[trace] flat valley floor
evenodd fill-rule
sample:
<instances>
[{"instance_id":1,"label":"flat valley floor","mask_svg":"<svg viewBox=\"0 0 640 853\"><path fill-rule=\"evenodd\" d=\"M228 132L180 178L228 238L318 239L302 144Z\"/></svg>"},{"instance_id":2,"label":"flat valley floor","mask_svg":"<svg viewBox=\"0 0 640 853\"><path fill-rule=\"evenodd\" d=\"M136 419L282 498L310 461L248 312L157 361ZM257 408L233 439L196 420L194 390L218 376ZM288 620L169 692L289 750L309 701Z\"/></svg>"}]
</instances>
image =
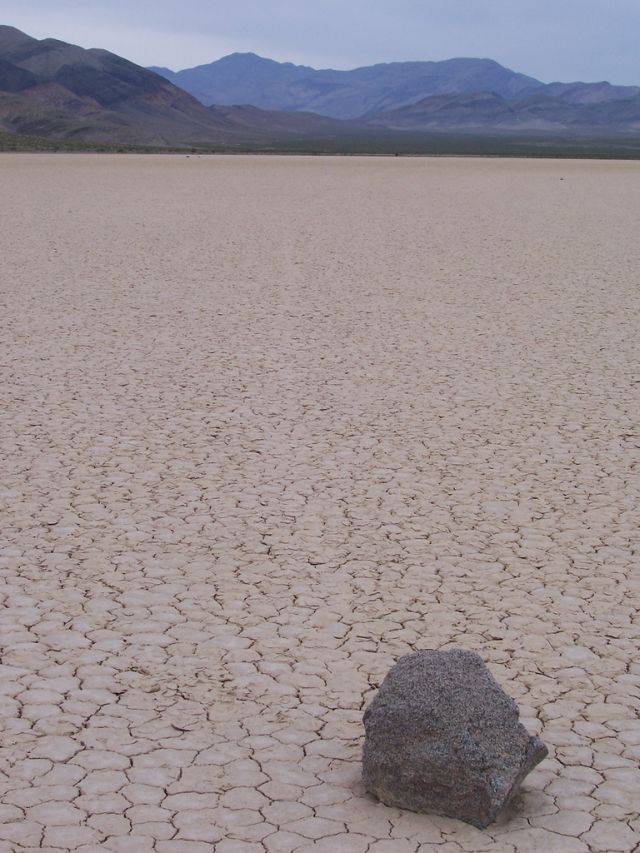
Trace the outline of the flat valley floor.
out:
<instances>
[{"instance_id":1,"label":"flat valley floor","mask_svg":"<svg viewBox=\"0 0 640 853\"><path fill-rule=\"evenodd\" d=\"M1 687L0 851L116 851L120 853L572 853L632 851L640 844L639 510L640 384L639 343L640 163L466 159L9 154L0 156L2 531L0 589L4 643ZM524 723L547 742L551 755L525 781L523 792L497 824L482 832L450 819L417 815L376 804L360 787L361 714L390 665L411 649L475 648L521 707Z\"/></svg>"}]
</instances>

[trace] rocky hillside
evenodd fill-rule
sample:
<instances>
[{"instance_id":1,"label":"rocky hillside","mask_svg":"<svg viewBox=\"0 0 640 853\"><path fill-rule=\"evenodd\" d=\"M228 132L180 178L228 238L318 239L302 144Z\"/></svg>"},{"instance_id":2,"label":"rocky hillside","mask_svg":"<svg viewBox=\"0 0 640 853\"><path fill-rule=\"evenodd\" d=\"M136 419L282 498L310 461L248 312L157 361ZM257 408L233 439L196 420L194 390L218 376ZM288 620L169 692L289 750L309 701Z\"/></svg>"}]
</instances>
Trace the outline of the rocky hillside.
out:
<instances>
[{"instance_id":1,"label":"rocky hillside","mask_svg":"<svg viewBox=\"0 0 640 853\"><path fill-rule=\"evenodd\" d=\"M341 123L323 117L272 113L250 108L207 108L192 96L157 74L104 50L83 48L53 39L37 40L12 27L0 26L0 131L46 137L75 138L93 141L160 145L219 144L261 140L283 135L304 138L309 135L333 135L343 129Z\"/></svg>"}]
</instances>

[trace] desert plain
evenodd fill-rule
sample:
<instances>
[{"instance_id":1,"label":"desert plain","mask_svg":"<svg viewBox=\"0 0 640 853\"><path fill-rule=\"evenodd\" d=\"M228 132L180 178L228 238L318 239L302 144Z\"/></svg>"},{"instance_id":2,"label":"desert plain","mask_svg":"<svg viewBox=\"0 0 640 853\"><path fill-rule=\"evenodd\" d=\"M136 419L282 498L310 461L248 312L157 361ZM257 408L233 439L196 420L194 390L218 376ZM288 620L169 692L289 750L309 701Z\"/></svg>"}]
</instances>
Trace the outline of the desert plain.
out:
<instances>
[{"instance_id":1,"label":"desert plain","mask_svg":"<svg viewBox=\"0 0 640 853\"><path fill-rule=\"evenodd\" d=\"M0 156L2 519L0 598L2 608L0 850L141 853L629 853L640 846L639 477L640 419L639 310L640 163L551 160L9 154ZM482 832L455 820L388 809L365 794L360 781L363 711L389 667L409 650L474 648L521 707L523 721L551 750L498 822Z\"/></svg>"}]
</instances>

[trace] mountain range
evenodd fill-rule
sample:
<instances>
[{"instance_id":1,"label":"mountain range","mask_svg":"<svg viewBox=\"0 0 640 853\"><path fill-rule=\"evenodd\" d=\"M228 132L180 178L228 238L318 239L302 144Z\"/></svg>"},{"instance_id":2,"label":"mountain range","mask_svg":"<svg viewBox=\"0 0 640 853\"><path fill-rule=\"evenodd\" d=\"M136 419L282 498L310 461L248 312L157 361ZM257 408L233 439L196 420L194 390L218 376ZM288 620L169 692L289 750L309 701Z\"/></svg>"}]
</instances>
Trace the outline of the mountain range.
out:
<instances>
[{"instance_id":1,"label":"mountain range","mask_svg":"<svg viewBox=\"0 0 640 853\"><path fill-rule=\"evenodd\" d=\"M640 86L614 86L608 83L545 83L506 68L489 59L458 58L437 62L399 62L375 65L347 71L321 70L266 59L251 53L236 53L209 64L174 72L164 68L151 69L195 96L204 104L229 104L248 103L267 110L294 111L302 110L344 120L356 120L371 125L399 130L426 131L468 131L517 132L522 131L555 132L634 132L640 129Z\"/></svg>"},{"instance_id":2,"label":"mountain range","mask_svg":"<svg viewBox=\"0 0 640 853\"><path fill-rule=\"evenodd\" d=\"M543 83L533 78L510 70L489 59L453 59L437 62L399 62L375 65L347 71L321 70L266 59L253 54L235 53L209 64L176 72L163 68L151 69L195 96L204 104L250 104L269 110L306 111L341 119L368 119L379 114L414 104L429 97L486 92L508 101L519 102L533 96L575 105L591 105L634 98L640 94L640 86L613 86L608 83Z\"/></svg>"},{"instance_id":3,"label":"mountain range","mask_svg":"<svg viewBox=\"0 0 640 853\"><path fill-rule=\"evenodd\" d=\"M248 103L269 110L303 110L341 119L360 119L410 104L430 95L475 91L491 91L503 97L517 97L537 89L541 84L532 78L510 71L492 60L476 59L453 59L440 62L400 62L376 65L348 71L320 70L288 63L280 63L251 54L236 53L209 64L175 73L163 68L151 68L193 95L204 104L231 104Z\"/></svg>"},{"instance_id":4,"label":"mountain range","mask_svg":"<svg viewBox=\"0 0 640 853\"><path fill-rule=\"evenodd\" d=\"M359 138L373 150L380 139L400 147L407 134L486 134L514 136L533 134L610 137L617 134L637 137L640 130L640 87L613 86L608 83L544 83L508 69L489 59L453 59L440 62L407 62L383 64L346 71L322 70L264 59L253 54L233 54L210 64L178 72L162 68L146 69L103 49L86 49L54 39L37 40L10 26L0 26L0 132L105 142L190 146L286 145L302 140L332 140L339 149L340 140Z\"/></svg>"},{"instance_id":5,"label":"mountain range","mask_svg":"<svg viewBox=\"0 0 640 853\"><path fill-rule=\"evenodd\" d=\"M286 136L326 135L343 129L342 123L320 116L272 112L268 113L249 107L205 106L192 96L160 76L105 50L85 49L54 39L37 40L12 27L0 26L0 130L10 133L120 143L164 145L220 145L272 139L273 135Z\"/></svg>"}]
</instances>

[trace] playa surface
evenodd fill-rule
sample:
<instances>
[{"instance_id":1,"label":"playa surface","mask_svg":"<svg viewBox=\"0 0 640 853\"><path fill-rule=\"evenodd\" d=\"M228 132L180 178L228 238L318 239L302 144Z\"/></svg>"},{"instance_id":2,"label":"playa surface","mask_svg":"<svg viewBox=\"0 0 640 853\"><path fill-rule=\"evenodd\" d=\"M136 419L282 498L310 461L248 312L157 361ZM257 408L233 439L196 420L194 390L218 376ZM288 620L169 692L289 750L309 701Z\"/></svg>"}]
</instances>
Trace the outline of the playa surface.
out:
<instances>
[{"instance_id":1,"label":"playa surface","mask_svg":"<svg viewBox=\"0 0 640 853\"><path fill-rule=\"evenodd\" d=\"M640 163L509 160L62 155L4 155L0 157L2 289L2 530L0 577L4 650L1 684L0 851L117 851L121 853L403 853L632 851L640 843L638 558ZM477 649L551 751L505 816L482 833L459 822L386 808L366 796L359 781L363 709L394 660L415 648Z\"/></svg>"}]
</instances>

